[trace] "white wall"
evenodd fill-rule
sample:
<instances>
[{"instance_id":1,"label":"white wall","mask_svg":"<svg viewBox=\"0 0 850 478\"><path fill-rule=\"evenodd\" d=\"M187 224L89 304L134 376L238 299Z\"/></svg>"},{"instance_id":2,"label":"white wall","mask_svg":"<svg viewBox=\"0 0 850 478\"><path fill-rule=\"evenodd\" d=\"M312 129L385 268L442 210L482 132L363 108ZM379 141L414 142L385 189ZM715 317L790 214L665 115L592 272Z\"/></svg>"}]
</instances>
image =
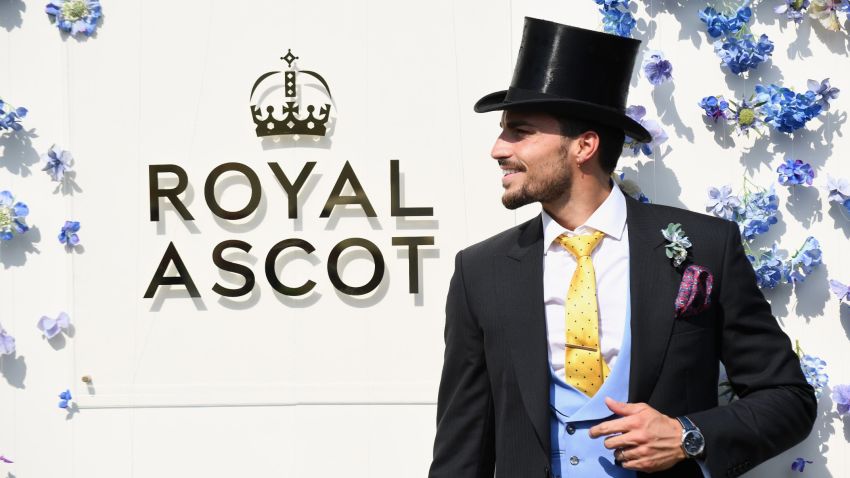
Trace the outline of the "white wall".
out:
<instances>
[{"instance_id":1,"label":"white wall","mask_svg":"<svg viewBox=\"0 0 850 478\"><path fill-rule=\"evenodd\" d=\"M104 18L95 39L64 39L43 14L43 3L8 0L0 4L0 98L30 108L25 135L0 137L0 190L9 189L30 206L30 233L0 247L0 322L17 339L18 355L0 359L0 452L17 462L0 468L16 478L47 477L302 476L410 477L426 475L433 440L436 393L442 359L443 305L455 251L537 214L535 206L508 212L500 204L499 172L488 152L497 133L498 113L476 115L471 106L480 96L508 85L526 14L589 28L600 28L593 1L292 2L104 2ZM648 48L662 48L674 64L674 82L655 90L636 72L630 98L661 120L670 136L660 160L624 156L619 166L656 202L703 211L707 187L730 183L737 189L745 172L768 186L786 152L816 165L820 187L827 173L850 178L844 127L850 87L841 81L848 70L847 35L802 25L799 30L774 18L770 3L758 5L754 31L767 33L777 43L773 61L747 80L723 74L696 16L701 2L651 1L638 4L639 34ZM846 249L850 220L828 206L824 190L798 190L789 203L787 189L779 186L781 222L759 245L781 237L782 248L794 251L810 233L822 242L825 265L793 293L787 286L767 294L786 332L828 362L831 384L850 383L846 360L850 315L827 291L827 278L849 281ZM806 79L829 77L846 93L806 132L769 143L717 135L704 126L697 101L708 94L742 95L760 81L774 81L804 91ZM317 71L328 80L334 99L333 135L317 143L265 142L254 136L247 98L256 76L279 67L288 47L299 57L299 68ZM849 427L837 417L826 392L812 437L747 475L755 477L786 476L795 457L809 458L808 476L846 476ZM357 300L336 292L325 271L329 251L339 240L357 236L376 242L386 260L387 276L374 294ZM204 180L213 167L233 160L250 166L259 175L264 194L257 214L235 224L216 218L204 203ZM185 197L196 221L182 222L172 207L164 207L160 223L148 220L148 166L175 163L187 171L191 186ZM292 285L312 278L318 285L305 299L284 298L271 289L262 271L267 250L275 243L291 236L308 240L317 248L311 263L296 255L284 268ZM210 258L213 247L226 238L251 242L252 253L232 255L256 273L257 288L244 300L223 299L210 289L217 281L236 288L242 279L216 269ZM344 163L349 160L379 216L369 221L354 207L323 220L318 215ZM203 297L192 301L179 287L150 299L141 298L168 243L174 241ZM277 162L292 179L307 161L318 162L299 206L300 220L286 218L286 197L265 162ZM55 142L77 157L73 189L57 191L37 160ZM398 158L404 178L404 205L434 207L434 218L401 219L390 216L389 160ZM422 248L420 294L407 293L408 255L390 242L392 236L435 236L436 245ZM76 326L71 338L46 342L34 326L41 315L53 315L67 310ZM68 254L54 237L65 219L81 220L84 250ZM372 269L362 254L352 253L343 275L352 285L365 283ZM236 209L249 197L246 182L232 178L222 205ZM80 410L70 416L56 407L56 395L67 387L73 391ZM94 379L91 389L79 380L84 374Z\"/></svg>"}]
</instances>

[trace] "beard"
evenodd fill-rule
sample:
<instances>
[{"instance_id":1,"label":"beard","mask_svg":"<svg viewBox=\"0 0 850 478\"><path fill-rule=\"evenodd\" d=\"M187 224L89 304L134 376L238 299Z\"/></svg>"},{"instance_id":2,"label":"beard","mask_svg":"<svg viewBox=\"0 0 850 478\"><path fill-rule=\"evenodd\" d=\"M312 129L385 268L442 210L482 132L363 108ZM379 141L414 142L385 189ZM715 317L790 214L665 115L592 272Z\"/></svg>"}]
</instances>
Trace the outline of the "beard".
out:
<instances>
[{"instance_id":1,"label":"beard","mask_svg":"<svg viewBox=\"0 0 850 478\"><path fill-rule=\"evenodd\" d=\"M568 197L571 187L572 175L567 164L567 150L566 145L562 145L559 159L543 172L538 168L537 173L543 177L538 178L530 176L527 170L523 173L526 175L525 180L519 189L515 191L506 190L502 197L502 204L508 209L513 210L528 204L535 202L547 203L562 197Z\"/></svg>"}]
</instances>

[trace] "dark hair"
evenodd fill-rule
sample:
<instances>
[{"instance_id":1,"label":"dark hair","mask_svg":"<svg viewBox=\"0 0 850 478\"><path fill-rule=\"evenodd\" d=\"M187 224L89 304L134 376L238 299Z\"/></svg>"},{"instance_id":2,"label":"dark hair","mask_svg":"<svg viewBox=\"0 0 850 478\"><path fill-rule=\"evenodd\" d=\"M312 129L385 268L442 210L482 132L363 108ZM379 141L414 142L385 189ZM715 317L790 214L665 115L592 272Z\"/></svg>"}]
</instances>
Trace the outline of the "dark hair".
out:
<instances>
[{"instance_id":1,"label":"dark hair","mask_svg":"<svg viewBox=\"0 0 850 478\"><path fill-rule=\"evenodd\" d=\"M600 166L605 173L610 175L615 169L619 158L622 153L625 136L624 132L614 127L605 125L592 121L567 117L563 115L555 115L560 127L561 135L571 138L574 138L583 133L591 130L597 133L600 139L598 155Z\"/></svg>"}]
</instances>

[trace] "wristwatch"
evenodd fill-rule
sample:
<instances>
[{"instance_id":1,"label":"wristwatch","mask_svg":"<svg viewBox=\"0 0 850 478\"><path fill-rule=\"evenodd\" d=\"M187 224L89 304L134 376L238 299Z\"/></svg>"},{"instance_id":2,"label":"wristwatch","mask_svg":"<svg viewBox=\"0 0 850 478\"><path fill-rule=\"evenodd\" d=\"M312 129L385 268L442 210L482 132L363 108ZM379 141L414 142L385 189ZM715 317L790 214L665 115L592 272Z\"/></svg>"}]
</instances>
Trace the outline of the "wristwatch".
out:
<instances>
[{"instance_id":1,"label":"wristwatch","mask_svg":"<svg viewBox=\"0 0 850 478\"><path fill-rule=\"evenodd\" d=\"M683 428L682 434L681 445L686 455L690 458L702 458L704 455L704 447L705 443L704 438L699 428L695 426L687 416L676 417Z\"/></svg>"}]
</instances>

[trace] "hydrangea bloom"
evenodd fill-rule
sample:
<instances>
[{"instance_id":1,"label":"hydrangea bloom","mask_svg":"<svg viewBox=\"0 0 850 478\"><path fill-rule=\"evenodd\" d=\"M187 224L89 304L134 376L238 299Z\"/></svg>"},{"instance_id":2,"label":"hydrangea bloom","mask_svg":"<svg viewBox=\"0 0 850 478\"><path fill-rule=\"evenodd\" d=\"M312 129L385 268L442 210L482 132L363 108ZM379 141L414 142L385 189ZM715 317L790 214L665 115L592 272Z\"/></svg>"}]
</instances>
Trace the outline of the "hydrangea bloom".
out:
<instances>
[{"instance_id":1,"label":"hydrangea bloom","mask_svg":"<svg viewBox=\"0 0 850 478\"><path fill-rule=\"evenodd\" d=\"M786 159L784 163L777 168L779 175L778 181L781 185L788 186L805 184L811 186L814 176L814 171L809 163L805 163L801 160Z\"/></svg>"},{"instance_id":2,"label":"hydrangea bloom","mask_svg":"<svg viewBox=\"0 0 850 478\"><path fill-rule=\"evenodd\" d=\"M791 257L786 281L790 283L803 282L807 276L811 274L815 267L822 263L822 252L816 238L809 236L804 242L803 246Z\"/></svg>"},{"instance_id":3,"label":"hydrangea bloom","mask_svg":"<svg viewBox=\"0 0 850 478\"><path fill-rule=\"evenodd\" d=\"M729 107L729 103L721 96L709 96L703 98L698 105L704 110L706 117L707 117L715 122L719 119L728 120L735 116Z\"/></svg>"},{"instance_id":4,"label":"hydrangea bloom","mask_svg":"<svg viewBox=\"0 0 850 478\"><path fill-rule=\"evenodd\" d=\"M756 68L769 57L771 56L774 49L773 43L766 35L762 34L756 42L752 34L745 34L742 38L728 37L724 40L719 40L714 43L714 49L716 54L720 57L723 66L727 67L732 73L740 74Z\"/></svg>"},{"instance_id":5,"label":"hydrangea bloom","mask_svg":"<svg viewBox=\"0 0 850 478\"><path fill-rule=\"evenodd\" d=\"M712 38L717 38L724 35L733 34L739 32L750 20L752 15L752 11L750 7L743 6L738 9L733 16L728 16L720 13L712 7L708 7L698 13L701 21L707 25L707 31Z\"/></svg>"},{"instance_id":6,"label":"hydrangea bloom","mask_svg":"<svg viewBox=\"0 0 850 478\"><path fill-rule=\"evenodd\" d=\"M643 63L643 70L649 82L656 86L664 82L672 79L672 66L670 62L664 58L663 52L655 51L650 54L649 58L645 59Z\"/></svg>"},{"instance_id":7,"label":"hydrangea bloom","mask_svg":"<svg viewBox=\"0 0 850 478\"><path fill-rule=\"evenodd\" d=\"M745 193L744 200L744 210L738 222L742 237L748 241L752 241L756 235L762 234L768 231L770 226L774 224L778 221L776 217L778 209L778 197L775 193L772 184L769 190L764 190L753 193Z\"/></svg>"},{"instance_id":8,"label":"hydrangea bloom","mask_svg":"<svg viewBox=\"0 0 850 478\"><path fill-rule=\"evenodd\" d=\"M709 199L706 205L706 210L718 217L724 218L728 220L735 220L741 209L742 203L738 197L732 194L731 185L724 185L719 189L711 186L708 191Z\"/></svg>"},{"instance_id":9,"label":"hydrangea bloom","mask_svg":"<svg viewBox=\"0 0 850 478\"><path fill-rule=\"evenodd\" d=\"M19 234L25 233L29 228L25 223L25 218L28 214L29 210L27 205L19 201L17 203L10 191L5 190L0 192L0 239L5 240L11 240L13 237L13 232Z\"/></svg>"},{"instance_id":10,"label":"hydrangea bloom","mask_svg":"<svg viewBox=\"0 0 850 478\"><path fill-rule=\"evenodd\" d=\"M774 12L778 14L786 13L786 19L792 20L796 23L800 23L803 17L803 14L810 4L810 0L784 0L783 3L774 7Z\"/></svg>"},{"instance_id":11,"label":"hydrangea bloom","mask_svg":"<svg viewBox=\"0 0 850 478\"><path fill-rule=\"evenodd\" d=\"M755 273L758 287L765 289L772 289L779 285L788 274L787 268L789 264L783 260L782 254L777 249L777 245L775 242L770 249L762 249L758 258L748 254L747 257L752 265Z\"/></svg>"},{"instance_id":12,"label":"hydrangea bloom","mask_svg":"<svg viewBox=\"0 0 850 478\"><path fill-rule=\"evenodd\" d=\"M824 111L829 110L830 101L839 97L840 89L830 86L829 78L826 78L819 83L815 80L809 79L807 83L808 90L816 95L816 103L820 105Z\"/></svg>"},{"instance_id":13,"label":"hydrangea bloom","mask_svg":"<svg viewBox=\"0 0 850 478\"><path fill-rule=\"evenodd\" d=\"M0 324L0 355L11 355L15 353L15 338L8 334L4 328Z\"/></svg>"},{"instance_id":14,"label":"hydrangea bloom","mask_svg":"<svg viewBox=\"0 0 850 478\"><path fill-rule=\"evenodd\" d=\"M57 182L62 180L66 171L70 170L73 162L73 158L70 152L60 149L54 143L50 148L41 158L44 161L45 165L42 170L47 172L51 176L52 180Z\"/></svg>"},{"instance_id":15,"label":"hydrangea bloom","mask_svg":"<svg viewBox=\"0 0 850 478\"><path fill-rule=\"evenodd\" d=\"M626 115L638 122L651 134L651 141L648 143L641 143L628 136L625 136L624 149L630 150L632 154L637 154L642 151L646 156L651 156L655 147L665 142L668 138L668 136L659 123L653 120L645 119L646 111L645 107L638 105L630 106L626 109Z\"/></svg>"},{"instance_id":16,"label":"hydrangea bloom","mask_svg":"<svg viewBox=\"0 0 850 478\"><path fill-rule=\"evenodd\" d=\"M850 385L845 384L835 385L832 391L831 397L836 406L838 413L843 415L850 411Z\"/></svg>"},{"instance_id":17,"label":"hydrangea bloom","mask_svg":"<svg viewBox=\"0 0 850 478\"><path fill-rule=\"evenodd\" d=\"M98 21L102 15L100 0L56 0L47 4L45 10L48 15L54 18L56 26L61 30L69 33L72 35L82 34L89 36L95 31Z\"/></svg>"},{"instance_id":18,"label":"hydrangea bloom","mask_svg":"<svg viewBox=\"0 0 850 478\"><path fill-rule=\"evenodd\" d=\"M824 388L828 383L828 374L825 372L826 362L818 357L805 354L801 358L801 368L808 383L814 388L816 397L819 399L822 394Z\"/></svg>"},{"instance_id":19,"label":"hydrangea bloom","mask_svg":"<svg viewBox=\"0 0 850 478\"><path fill-rule=\"evenodd\" d=\"M25 117L28 112L27 108L19 107L15 108L0 99L0 131L7 130L19 131L23 128L19 121L20 119Z\"/></svg>"},{"instance_id":20,"label":"hydrangea bloom","mask_svg":"<svg viewBox=\"0 0 850 478\"><path fill-rule=\"evenodd\" d=\"M620 36L626 37L630 37L632 29L636 26L636 22L630 12L630 0L595 0L596 4L603 6L599 11L603 14L603 31Z\"/></svg>"},{"instance_id":21,"label":"hydrangea bloom","mask_svg":"<svg viewBox=\"0 0 850 478\"><path fill-rule=\"evenodd\" d=\"M828 282L831 291L837 296L840 301L850 301L850 287L836 280L830 279Z\"/></svg>"},{"instance_id":22,"label":"hydrangea bloom","mask_svg":"<svg viewBox=\"0 0 850 478\"><path fill-rule=\"evenodd\" d=\"M781 132L790 133L805 126L807 122L817 116L823 108L818 102L818 95L811 91L801 94L796 93L788 88L778 86L773 84L766 86L759 84L755 88L757 101L763 102L762 110L765 114L764 121Z\"/></svg>"},{"instance_id":23,"label":"hydrangea bloom","mask_svg":"<svg viewBox=\"0 0 850 478\"><path fill-rule=\"evenodd\" d=\"M65 391L59 394L60 401L58 405L61 408L67 409L72 399L71 392L68 390Z\"/></svg>"}]
</instances>

